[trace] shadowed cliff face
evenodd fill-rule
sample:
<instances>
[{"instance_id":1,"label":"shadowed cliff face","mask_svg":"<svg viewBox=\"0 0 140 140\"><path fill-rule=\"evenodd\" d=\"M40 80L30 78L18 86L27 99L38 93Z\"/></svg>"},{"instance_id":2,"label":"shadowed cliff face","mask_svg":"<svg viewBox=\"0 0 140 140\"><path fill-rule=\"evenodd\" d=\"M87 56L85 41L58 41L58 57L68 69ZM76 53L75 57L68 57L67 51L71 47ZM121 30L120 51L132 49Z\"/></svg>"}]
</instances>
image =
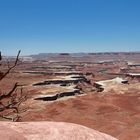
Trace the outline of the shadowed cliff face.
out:
<instances>
[{"instance_id":1,"label":"shadowed cliff face","mask_svg":"<svg viewBox=\"0 0 140 140\"><path fill-rule=\"evenodd\" d=\"M5 140L60 140L58 139L63 140L118 140L108 135L92 129L79 125L69 123L59 122L20 122L16 123L8 122L0 122L0 132L1 136L0 139Z\"/></svg>"},{"instance_id":2,"label":"shadowed cliff face","mask_svg":"<svg viewBox=\"0 0 140 140\"><path fill-rule=\"evenodd\" d=\"M59 99L63 97L72 96L74 96L78 94L83 94L79 92L81 91L77 89L73 90L75 91L63 92L55 95L43 97L35 98L35 100L39 100L48 101L53 101Z\"/></svg>"},{"instance_id":3,"label":"shadowed cliff face","mask_svg":"<svg viewBox=\"0 0 140 140\"><path fill-rule=\"evenodd\" d=\"M73 75L71 76L66 76L66 77L64 76L65 79L60 79L48 80L43 82L39 82L32 85L34 86L38 86L49 85L47 86L52 85L57 85L70 87L70 85L75 85L70 91L66 91L54 94L55 95L51 95L43 97L38 97L34 99L37 100L50 101L54 101L64 97L76 96L77 95L82 94L84 93L82 87L78 85L81 83L81 84L84 83L90 85L91 85L90 80L88 80L85 76L79 75Z\"/></svg>"},{"instance_id":4,"label":"shadowed cliff face","mask_svg":"<svg viewBox=\"0 0 140 140\"><path fill-rule=\"evenodd\" d=\"M54 80L48 80L43 82L39 82L32 85L34 86L48 85L53 84L60 84L61 85L66 84L64 85L72 84L76 84L80 82L85 82L90 84L90 80L89 82L84 76L75 76L71 77L69 79L65 79L61 80L62 79L58 80L60 79Z\"/></svg>"}]
</instances>

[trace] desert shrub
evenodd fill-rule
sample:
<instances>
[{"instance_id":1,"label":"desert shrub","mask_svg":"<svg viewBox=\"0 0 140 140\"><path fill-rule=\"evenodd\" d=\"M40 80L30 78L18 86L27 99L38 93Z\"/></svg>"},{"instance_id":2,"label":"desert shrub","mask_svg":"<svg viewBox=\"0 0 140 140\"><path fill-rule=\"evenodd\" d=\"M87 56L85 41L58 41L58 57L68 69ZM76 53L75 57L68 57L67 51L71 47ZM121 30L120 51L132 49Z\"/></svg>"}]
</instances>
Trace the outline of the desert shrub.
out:
<instances>
[{"instance_id":1,"label":"desert shrub","mask_svg":"<svg viewBox=\"0 0 140 140\"><path fill-rule=\"evenodd\" d=\"M3 91L0 84L0 117L1 118L5 120L18 121L20 118L20 107L21 103L25 101L26 100L26 96L24 92L23 91L22 85L20 85L17 83L10 83L14 85L13 86L9 91ZM10 64L10 62L5 63L7 64L7 69L3 71L2 70L2 65L3 67L2 60L3 59L0 51L0 82L1 83L2 80L6 78L6 77L17 65L19 61L19 60L20 50L17 55L13 64Z\"/></svg>"}]
</instances>

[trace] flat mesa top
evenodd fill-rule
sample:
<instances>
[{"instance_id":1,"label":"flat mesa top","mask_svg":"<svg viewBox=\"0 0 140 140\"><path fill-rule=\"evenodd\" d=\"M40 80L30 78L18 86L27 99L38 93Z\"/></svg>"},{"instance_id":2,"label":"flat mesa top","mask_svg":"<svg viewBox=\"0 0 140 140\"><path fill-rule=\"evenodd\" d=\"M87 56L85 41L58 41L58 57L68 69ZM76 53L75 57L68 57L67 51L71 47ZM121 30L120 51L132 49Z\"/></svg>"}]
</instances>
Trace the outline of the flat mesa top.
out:
<instances>
[{"instance_id":1,"label":"flat mesa top","mask_svg":"<svg viewBox=\"0 0 140 140\"><path fill-rule=\"evenodd\" d=\"M128 73L129 75L136 76L140 76L140 73Z\"/></svg>"}]
</instances>

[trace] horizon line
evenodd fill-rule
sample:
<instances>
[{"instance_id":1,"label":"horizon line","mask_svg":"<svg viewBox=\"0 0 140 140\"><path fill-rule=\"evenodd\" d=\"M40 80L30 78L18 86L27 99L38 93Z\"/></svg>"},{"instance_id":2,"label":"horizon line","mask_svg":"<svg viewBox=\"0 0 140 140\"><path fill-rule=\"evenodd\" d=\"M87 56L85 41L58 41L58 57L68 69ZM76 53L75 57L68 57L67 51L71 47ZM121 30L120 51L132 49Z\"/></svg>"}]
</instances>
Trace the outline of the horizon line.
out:
<instances>
[{"instance_id":1,"label":"horizon line","mask_svg":"<svg viewBox=\"0 0 140 140\"><path fill-rule=\"evenodd\" d=\"M39 52L34 54L29 54L25 55L23 54L22 56L22 52L21 50L21 55L19 55L23 57L26 56L38 55L47 54L101 54L114 53L140 53L140 51L106 51L92 52L45 52L43 53ZM14 57L17 55L5 55L1 54L4 56Z\"/></svg>"}]
</instances>

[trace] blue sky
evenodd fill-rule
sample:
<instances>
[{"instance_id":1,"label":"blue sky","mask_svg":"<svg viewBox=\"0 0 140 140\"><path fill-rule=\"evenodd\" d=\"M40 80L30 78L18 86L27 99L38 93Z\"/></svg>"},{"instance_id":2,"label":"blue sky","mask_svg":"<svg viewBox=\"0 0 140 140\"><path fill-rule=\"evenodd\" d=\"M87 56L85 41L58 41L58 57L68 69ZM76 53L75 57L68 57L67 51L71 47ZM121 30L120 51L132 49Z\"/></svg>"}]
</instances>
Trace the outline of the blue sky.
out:
<instances>
[{"instance_id":1,"label":"blue sky","mask_svg":"<svg viewBox=\"0 0 140 140\"><path fill-rule=\"evenodd\" d=\"M0 0L0 49L4 54L9 55L15 55L20 48L23 55L40 53L43 52L49 53L50 52L96 52L119 51L140 51L140 0Z\"/></svg>"}]
</instances>

